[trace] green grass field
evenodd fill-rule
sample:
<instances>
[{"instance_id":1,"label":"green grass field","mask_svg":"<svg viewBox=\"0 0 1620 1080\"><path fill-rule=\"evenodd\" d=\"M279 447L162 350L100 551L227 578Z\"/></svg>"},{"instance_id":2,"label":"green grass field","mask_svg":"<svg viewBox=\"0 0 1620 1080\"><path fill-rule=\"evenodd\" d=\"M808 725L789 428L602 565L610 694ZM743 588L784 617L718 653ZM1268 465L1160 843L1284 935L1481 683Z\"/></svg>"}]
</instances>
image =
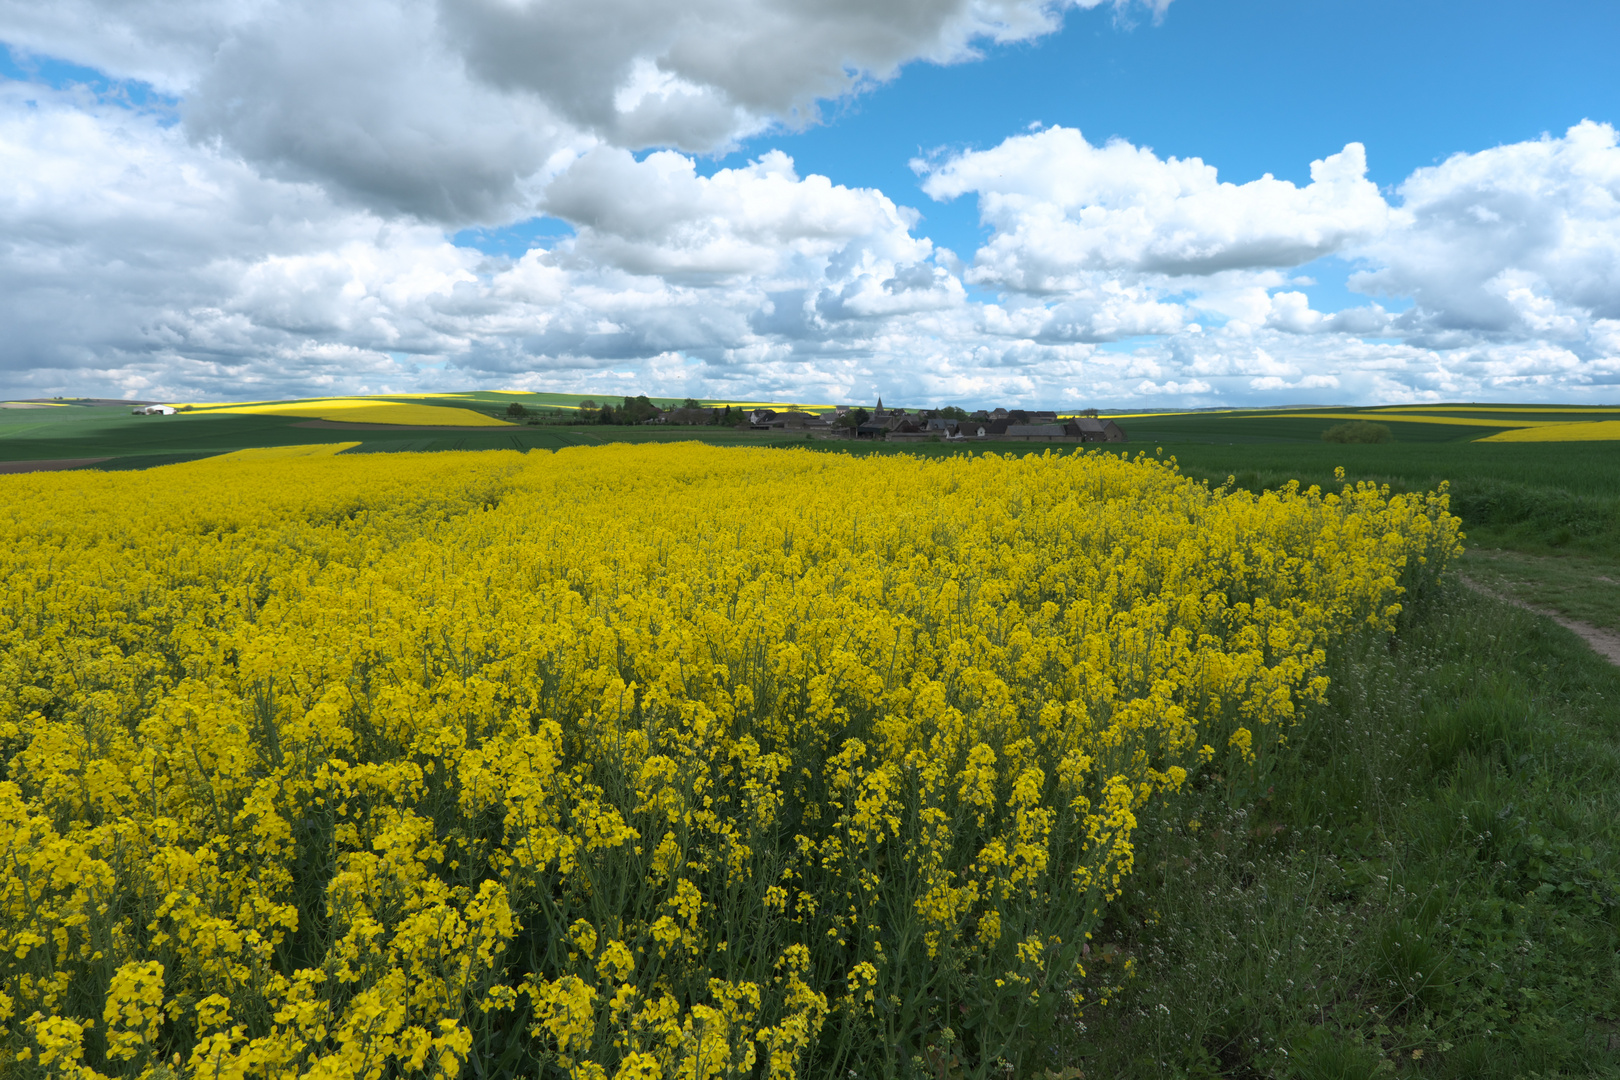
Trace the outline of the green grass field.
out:
<instances>
[{"instance_id":1,"label":"green grass field","mask_svg":"<svg viewBox=\"0 0 1620 1080\"><path fill-rule=\"evenodd\" d=\"M361 440L363 445L350 452L410 452L503 449L553 449L612 441L639 441L699 437L712 441L761 440L760 436L741 435L731 430L626 428L595 425L515 424L500 428L466 428L450 431L425 428L421 431L309 427L303 418L277 415L181 414L170 416L134 416L127 406L66 406L50 409L0 410L0 463L100 459L92 468L143 468L252 448ZM458 398L418 400L413 402L502 414L510 401L540 395L479 395L492 400L472 403Z\"/></svg>"}]
</instances>

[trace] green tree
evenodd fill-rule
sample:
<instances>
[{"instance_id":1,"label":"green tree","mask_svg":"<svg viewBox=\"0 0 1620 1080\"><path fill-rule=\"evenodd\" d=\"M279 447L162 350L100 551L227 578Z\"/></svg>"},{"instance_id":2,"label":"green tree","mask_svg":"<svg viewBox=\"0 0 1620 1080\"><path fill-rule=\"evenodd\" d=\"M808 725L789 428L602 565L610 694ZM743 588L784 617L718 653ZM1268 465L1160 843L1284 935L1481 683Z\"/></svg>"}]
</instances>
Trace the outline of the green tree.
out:
<instances>
[{"instance_id":1,"label":"green tree","mask_svg":"<svg viewBox=\"0 0 1620 1080\"><path fill-rule=\"evenodd\" d=\"M506 411L508 416L514 418L524 418L527 414L527 410L523 404L514 401L509 404Z\"/></svg>"},{"instance_id":2,"label":"green tree","mask_svg":"<svg viewBox=\"0 0 1620 1080\"><path fill-rule=\"evenodd\" d=\"M639 395L634 397L624 396L622 408L616 411L617 422L623 424L638 424L659 414L661 410L657 406L653 405L645 395Z\"/></svg>"},{"instance_id":3,"label":"green tree","mask_svg":"<svg viewBox=\"0 0 1620 1080\"><path fill-rule=\"evenodd\" d=\"M1366 421L1354 421L1336 425L1325 430L1321 437L1323 441L1328 442L1348 444L1372 444L1394 442L1392 430L1387 425Z\"/></svg>"}]
</instances>

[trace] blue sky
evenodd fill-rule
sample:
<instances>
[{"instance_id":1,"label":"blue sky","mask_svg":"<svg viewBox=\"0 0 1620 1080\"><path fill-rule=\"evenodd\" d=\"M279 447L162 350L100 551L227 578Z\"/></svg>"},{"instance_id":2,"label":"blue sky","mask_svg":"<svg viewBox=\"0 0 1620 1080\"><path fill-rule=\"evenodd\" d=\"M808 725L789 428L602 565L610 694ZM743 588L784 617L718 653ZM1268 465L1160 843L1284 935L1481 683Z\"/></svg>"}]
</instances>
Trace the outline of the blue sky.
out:
<instances>
[{"instance_id":1,"label":"blue sky","mask_svg":"<svg viewBox=\"0 0 1620 1080\"><path fill-rule=\"evenodd\" d=\"M522 10L470 0L371 0L334 12L306 0L239 6L184 0L163 11L76 0L50 10L0 3L1 222L17 242L0 265L4 391L215 395L495 386L859 399L884 385L907 397L1130 405L1463 399L1620 400L1620 156L1616 143L1620 6L1557 0L1538 5L1166 0L1012 0L994 10L928 0L843 10L726 0L691 10L639 0L569 0Z\"/></svg>"},{"instance_id":2,"label":"blue sky","mask_svg":"<svg viewBox=\"0 0 1620 1080\"><path fill-rule=\"evenodd\" d=\"M913 61L898 77L824 108L824 121L796 131L779 128L746 140L732 152L700 158L701 172L740 166L770 148L793 156L801 173L820 173L846 185L877 188L924 213L924 229L936 242L966 255L986 236L972 199L935 202L923 193L909 162L919 157L989 147L1033 124L1075 126L1094 142L1119 137L1169 156L1201 158L1219 168L1222 179L1242 183L1267 173L1301 184L1309 181L1309 163L1358 140L1368 147L1368 176L1391 189L1415 170L1457 154L1561 132L1584 119L1620 121L1620 77L1614 73L1620 41L1620 5L1560 0L1543 2L1416 3L1387 0L1176 0L1162 21L1137 11L1122 18L1109 8L1067 13L1062 31L1036 41L984 48L982 58L944 65ZM510 255L572 231L563 221L541 218L503 229L467 231L464 243ZM1310 267L1335 311L1364 301L1342 287L1350 264L1330 257Z\"/></svg>"},{"instance_id":3,"label":"blue sky","mask_svg":"<svg viewBox=\"0 0 1620 1080\"><path fill-rule=\"evenodd\" d=\"M141 80L121 79L98 69L7 46L0 49L0 78L24 84L32 84L56 90L82 90L101 100L122 105L134 109L153 109L170 115L177 102L172 98L154 91L151 85Z\"/></svg>"},{"instance_id":4,"label":"blue sky","mask_svg":"<svg viewBox=\"0 0 1620 1080\"><path fill-rule=\"evenodd\" d=\"M966 253L982 238L975 207L968 199L940 205L920 194L908 160L938 151L989 147L1034 122L1077 127L1094 142L1116 137L1153 148L1162 156L1199 157L1219 168L1222 179L1241 183L1268 173L1303 185L1310 163L1358 140L1368 146L1369 177L1385 188L1449 156L1561 132L1583 119L1620 120L1620 77L1614 73L1620 41L1620 4L1551 0L1545 3L1421 3L1369 0L1177 0L1160 23L1141 17L1123 23L1107 10L1069 13L1062 33L1033 42L991 49L983 61L944 66L914 64L901 78L847 103L826 126L753 140L723 161L731 165L767 146L781 147L806 170L891 192L922 210L935 240Z\"/></svg>"}]
</instances>

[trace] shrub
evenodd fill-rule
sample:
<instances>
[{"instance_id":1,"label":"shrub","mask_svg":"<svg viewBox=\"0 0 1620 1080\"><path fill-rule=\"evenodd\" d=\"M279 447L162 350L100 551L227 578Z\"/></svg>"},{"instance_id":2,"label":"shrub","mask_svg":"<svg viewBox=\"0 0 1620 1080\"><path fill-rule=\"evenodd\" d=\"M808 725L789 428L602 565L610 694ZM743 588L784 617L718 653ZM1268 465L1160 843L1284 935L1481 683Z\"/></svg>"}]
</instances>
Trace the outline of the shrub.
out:
<instances>
[{"instance_id":1,"label":"shrub","mask_svg":"<svg viewBox=\"0 0 1620 1080\"><path fill-rule=\"evenodd\" d=\"M1387 425L1366 421L1354 421L1339 424L1325 430L1321 436L1323 441L1344 444L1368 444L1387 443L1395 441L1391 430Z\"/></svg>"}]
</instances>

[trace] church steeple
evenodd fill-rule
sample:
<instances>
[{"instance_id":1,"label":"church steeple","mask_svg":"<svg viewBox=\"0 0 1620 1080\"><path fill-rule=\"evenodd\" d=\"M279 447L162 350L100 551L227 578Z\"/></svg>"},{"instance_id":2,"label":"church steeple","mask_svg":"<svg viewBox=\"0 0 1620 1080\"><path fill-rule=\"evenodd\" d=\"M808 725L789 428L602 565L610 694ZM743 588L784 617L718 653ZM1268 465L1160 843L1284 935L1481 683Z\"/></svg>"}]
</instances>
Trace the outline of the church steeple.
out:
<instances>
[{"instance_id":1,"label":"church steeple","mask_svg":"<svg viewBox=\"0 0 1620 1080\"><path fill-rule=\"evenodd\" d=\"M885 415L883 404L880 395L875 406L874 418L879 418Z\"/></svg>"}]
</instances>

